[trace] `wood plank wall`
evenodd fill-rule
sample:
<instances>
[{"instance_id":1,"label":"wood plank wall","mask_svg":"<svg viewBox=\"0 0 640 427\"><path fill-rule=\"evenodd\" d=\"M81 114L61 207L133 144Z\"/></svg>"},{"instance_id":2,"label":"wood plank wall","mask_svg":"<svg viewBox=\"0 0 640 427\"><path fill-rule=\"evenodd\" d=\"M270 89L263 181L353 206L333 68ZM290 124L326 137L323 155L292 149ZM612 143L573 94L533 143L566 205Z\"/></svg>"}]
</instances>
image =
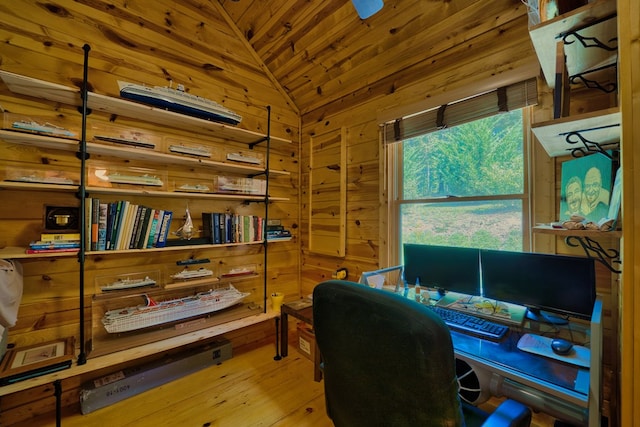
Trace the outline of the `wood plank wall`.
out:
<instances>
[{"instance_id":1,"label":"wood plank wall","mask_svg":"<svg viewBox=\"0 0 640 427\"><path fill-rule=\"evenodd\" d=\"M331 277L337 268L348 268L349 279L357 281L361 272L391 265L388 256L393 250L387 243L386 192L383 176L384 158L378 126L383 122L481 92L490 86L497 87L532 72L538 73L537 59L529 38L526 14L521 14L495 28L490 28L468 40L468 44L453 46L438 60L413 66L364 88L347 99L331 102L302 115L301 190L302 213L301 240L303 257L301 287L302 295L310 295L316 284ZM309 141L312 136L336 130L343 126L347 128L347 216L346 257L340 258L315 254L308 250L309 232L306 204L309 200L308 187ZM617 419L618 292L618 278L606 269L598 267L597 292L604 298L605 312L604 365L604 396L603 415ZM557 215L556 203L559 199L559 167L568 158L551 159L531 134L533 224L555 222ZM616 104L616 98L579 90L571 101L572 115ZM531 122L536 123L552 119L552 92L544 82L544 76L539 76L540 103L531 111ZM533 251L585 255L574 248L567 247L562 238L533 235ZM619 242L613 239L601 243L607 247L619 248ZM477 49L466 49L472 43ZM457 97L447 99L447 93Z\"/></svg>"},{"instance_id":2,"label":"wood plank wall","mask_svg":"<svg viewBox=\"0 0 640 427\"><path fill-rule=\"evenodd\" d=\"M153 3L132 1L82 1L62 0L52 3L19 0L0 4L1 69L70 87L78 87L82 82L83 44L90 44L89 83L93 92L118 97L117 79L152 85L183 84L193 93L218 101L243 116L240 128L267 133L267 105L271 105L271 131L274 136L290 139L293 143L271 142L270 167L292 173L273 178L270 184L271 195L290 199L270 205L269 218L278 219L295 235L291 241L269 244L267 272L268 292L283 292L288 300L298 298L299 152L299 116L266 75L245 42L236 36L216 7L201 7L200 2L178 2L162 0ZM9 343L26 345L79 334L78 262L75 257L21 260L24 267L24 293L16 326L9 331ZM178 258L209 257L216 269L248 264L264 267L264 256L261 244L246 247L155 253L145 256L111 255L88 257L86 265L84 304L86 308L87 322L91 322L91 296L95 291L95 279L100 276L170 268ZM42 229L43 204L78 206L79 202L72 194L3 190L0 208L0 243L7 246L26 246L31 240L38 240ZM180 226L188 202L196 230L201 228L200 213L229 210L242 214L264 215L264 204L177 198L110 197L110 201L125 199L173 209L177 216L171 231ZM80 127L80 113L71 107L13 94L0 81L0 104L6 111L43 118L76 129ZM47 163L71 170L80 167L74 154L16 145L0 141L2 156L0 169L17 165L26 169ZM0 400L0 424L7 425L55 409L49 385ZM90 124L132 126L163 138L171 136L181 139L198 137L185 129L169 129L115 116L107 116L94 112L89 117ZM274 332L273 323L268 323L229 334L235 346L262 340ZM96 375L64 380L63 404L78 404L78 385ZM225 152L233 148L246 150L247 146L210 137L202 142ZM190 168L168 165L169 177L194 175ZM254 285L261 296L261 278ZM92 338L92 329L88 327L87 338ZM255 150L265 152L263 144ZM128 163L120 159L121 167Z\"/></svg>"}]
</instances>

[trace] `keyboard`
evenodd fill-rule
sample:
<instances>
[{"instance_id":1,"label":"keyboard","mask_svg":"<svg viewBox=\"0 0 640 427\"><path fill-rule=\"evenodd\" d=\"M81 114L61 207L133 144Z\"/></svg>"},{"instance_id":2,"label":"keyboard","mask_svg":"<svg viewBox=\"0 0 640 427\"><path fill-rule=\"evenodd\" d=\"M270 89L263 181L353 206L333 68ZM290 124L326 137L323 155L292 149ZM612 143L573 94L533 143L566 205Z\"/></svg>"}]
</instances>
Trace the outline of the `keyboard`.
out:
<instances>
[{"instance_id":1,"label":"keyboard","mask_svg":"<svg viewBox=\"0 0 640 427\"><path fill-rule=\"evenodd\" d=\"M468 333L484 338L497 341L503 338L509 329L507 326L500 324L478 317L450 309L438 306L429 306L449 327L455 330Z\"/></svg>"}]
</instances>

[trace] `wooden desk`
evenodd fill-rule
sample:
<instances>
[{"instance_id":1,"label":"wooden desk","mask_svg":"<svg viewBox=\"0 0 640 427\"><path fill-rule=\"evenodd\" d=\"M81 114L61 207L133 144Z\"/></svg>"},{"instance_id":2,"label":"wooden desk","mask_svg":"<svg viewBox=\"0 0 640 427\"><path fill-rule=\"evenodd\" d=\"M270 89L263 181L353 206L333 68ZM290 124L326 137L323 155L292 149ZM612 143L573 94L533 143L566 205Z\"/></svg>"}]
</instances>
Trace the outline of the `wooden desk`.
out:
<instances>
[{"instance_id":1,"label":"wooden desk","mask_svg":"<svg viewBox=\"0 0 640 427\"><path fill-rule=\"evenodd\" d=\"M281 347L280 352L282 357L286 357L288 354L288 317L289 315L313 326L313 309L312 300L308 298L305 298L300 300L283 304L281 307L281 329L280 333L281 337ZM320 367L320 362L321 358L315 340L313 341L314 349L313 353L314 355L314 380L319 382L322 378L322 373Z\"/></svg>"}]
</instances>

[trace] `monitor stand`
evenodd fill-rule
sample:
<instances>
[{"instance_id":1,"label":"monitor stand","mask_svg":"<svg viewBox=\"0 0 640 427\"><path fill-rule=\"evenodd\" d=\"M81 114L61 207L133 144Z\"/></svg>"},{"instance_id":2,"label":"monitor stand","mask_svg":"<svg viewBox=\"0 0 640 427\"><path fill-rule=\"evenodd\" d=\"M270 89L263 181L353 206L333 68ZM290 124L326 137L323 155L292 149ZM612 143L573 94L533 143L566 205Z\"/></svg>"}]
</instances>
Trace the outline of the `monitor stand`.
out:
<instances>
[{"instance_id":1,"label":"monitor stand","mask_svg":"<svg viewBox=\"0 0 640 427\"><path fill-rule=\"evenodd\" d=\"M545 312L539 309L533 308L527 308L526 314L526 318L533 321L540 322L557 325L561 325L568 324L568 320L557 316L552 315L551 313Z\"/></svg>"}]
</instances>

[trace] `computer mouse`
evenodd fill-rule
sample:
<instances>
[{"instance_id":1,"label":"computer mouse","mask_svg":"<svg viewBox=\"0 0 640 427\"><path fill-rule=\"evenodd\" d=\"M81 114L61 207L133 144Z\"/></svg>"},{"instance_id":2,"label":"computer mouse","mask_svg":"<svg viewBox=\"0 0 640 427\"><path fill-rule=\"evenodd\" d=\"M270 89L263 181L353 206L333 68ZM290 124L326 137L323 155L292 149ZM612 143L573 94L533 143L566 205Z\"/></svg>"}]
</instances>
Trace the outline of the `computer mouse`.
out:
<instances>
[{"instance_id":1,"label":"computer mouse","mask_svg":"<svg viewBox=\"0 0 640 427\"><path fill-rule=\"evenodd\" d=\"M554 353L561 355L566 355L572 350L573 344L569 341L565 339L559 338L554 338L551 343L551 347Z\"/></svg>"}]
</instances>

